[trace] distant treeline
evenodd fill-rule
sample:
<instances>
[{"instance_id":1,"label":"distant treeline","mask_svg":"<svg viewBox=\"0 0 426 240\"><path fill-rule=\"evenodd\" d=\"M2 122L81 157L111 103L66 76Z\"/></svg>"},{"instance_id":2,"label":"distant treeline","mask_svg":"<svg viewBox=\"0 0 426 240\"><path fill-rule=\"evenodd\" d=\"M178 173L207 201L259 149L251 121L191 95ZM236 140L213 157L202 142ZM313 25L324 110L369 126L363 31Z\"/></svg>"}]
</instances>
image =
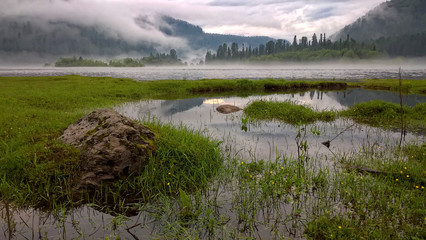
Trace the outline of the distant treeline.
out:
<instances>
[{"instance_id":1,"label":"distant treeline","mask_svg":"<svg viewBox=\"0 0 426 240\"><path fill-rule=\"evenodd\" d=\"M297 40L297 36L294 36L293 43L280 39L276 41L269 41L265 44L261 44L257 47L247 46L243 45L241 49L238 44L234 42L229 46L225 43L219 46L216 52L207 51L205 59L206 63L210 63L218 61L238 61L242 60L251 61L308 61L329 60L345 58L350 59L369 59L380 55L375 43L358 43L348 35L346 40L341 40L333 42L330 40L326 40L326 34L320 34L319 39L315 33L310 40L306 37Z\"/></svg>"},{"instance_id":2,"label":"distant treeline","mask_svg":"<svg viewBox=\"0 0 426 240\"><path fill-rule=\"evenodd\" d=\"M127 58L116 60L111 60L107 62L102 61L98 60L89 59L85 59L81 57L60 58L55 64L56 67L142 67L146 65L184 65L177 55L176 50L172 49L169 54L163 53L159 54L158 52L155 56L152 52L150 56L141 58L142 59Z\"/></svg>"}]
</instances>

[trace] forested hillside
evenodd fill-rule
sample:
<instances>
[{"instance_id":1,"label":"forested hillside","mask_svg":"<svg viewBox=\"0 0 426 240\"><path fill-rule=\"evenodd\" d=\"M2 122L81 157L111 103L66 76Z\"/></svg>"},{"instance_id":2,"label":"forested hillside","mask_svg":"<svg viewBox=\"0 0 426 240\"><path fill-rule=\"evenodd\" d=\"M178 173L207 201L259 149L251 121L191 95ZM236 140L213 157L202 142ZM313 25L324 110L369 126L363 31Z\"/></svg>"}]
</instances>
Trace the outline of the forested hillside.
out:
<instances>
[{"instance_id":1,"label":"forested hillside","mask_svg":"<svg viewBox=\"0 0 426 240\"><path fill-rule=\"evenodd\" d=\"M208 34L204 33L200 27L190 24L187 22L164 16L157 18L158 22L152 22L142 17L134 19L137 28L140 28L141 33L134 33L129 30L129 34L137 35L137 39L112 31L106 27L95 25L90 25L78 24L62 21L47 20L17 16L15 17L0 17L0 54L31 53L45 54L56 56L101 56L112 57L120 55L130 54L133 56L147 56L153 53L160 53L175 48L184 56L196 50L215 47L223 42L233 42L255 44L270 40L272 38L264 37L246 37L230 35ZM155 41L146 29L159 34L163 41Z\"/></svg>"},{"instance_id":2,"label":"forested hillside","mask_svg":"<svg viewBox=\"0 0 426 240\"><path fill-rule=\"evenodd\" d=\"M348 35L355 40L359 42L376 42L379 49L387 53L392 56L426 56L426 0L392 0L383 3L341 30L331 36L333 40L346 39Z\"/></svg>"}]
</instances>

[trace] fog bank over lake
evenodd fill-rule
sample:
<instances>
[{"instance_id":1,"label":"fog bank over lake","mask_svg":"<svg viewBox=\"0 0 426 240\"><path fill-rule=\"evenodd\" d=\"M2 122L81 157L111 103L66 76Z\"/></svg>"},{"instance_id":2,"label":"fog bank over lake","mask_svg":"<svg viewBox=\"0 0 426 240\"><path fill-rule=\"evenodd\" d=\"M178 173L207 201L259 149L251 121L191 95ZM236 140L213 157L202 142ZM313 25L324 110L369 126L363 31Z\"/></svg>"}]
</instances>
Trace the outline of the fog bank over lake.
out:
<instances>
[{"instance_id":1,"label":"fog bank over lake","mask_svg":"<svg viewBox=\"0 0 426 240\"><path fill-rule=\"evenodd\" d=\"M206 79L234 79L238 78L257 79L266 78L295 79L325 79L348 80L371 79L393 79L398 78L398 71L401 66L403 79L426 79L426 61L400 59L392 61L370 61L350 62L344 63L340 62L334 63L327 62L321 63L289 63L234 65L235 64L219 65L191 65L187 66L122 68L106 67L69 67L65 68L55 67L27 66L0 66L0 76L56 76L76 74L74 75L122 78L129 78L137 80L154 80L175 79L180 80L185 79L189 80Z\"/></svg>"}]
</instances>

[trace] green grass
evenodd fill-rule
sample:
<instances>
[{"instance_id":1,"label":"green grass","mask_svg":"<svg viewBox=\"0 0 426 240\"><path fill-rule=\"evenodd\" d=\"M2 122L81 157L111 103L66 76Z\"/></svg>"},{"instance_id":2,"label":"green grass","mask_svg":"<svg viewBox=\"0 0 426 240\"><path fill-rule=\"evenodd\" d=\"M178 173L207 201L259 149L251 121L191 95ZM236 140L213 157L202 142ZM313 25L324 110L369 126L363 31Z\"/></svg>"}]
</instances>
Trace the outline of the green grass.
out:
<instances>
[{"instance_id":1,"label":"green grass","mask_svg":"<svg viewBox=\"0 0 426 240\"><path fill-rule=\"evenodd\" d=\"M49 77L0 77L0 123L0 174L9 180L21 182L28 178L27 173L21 174L24 169L51 169L67 169L78 157L74 157L72 153L64 153L67 157L57 154L58 149L64 149L55 140L65 128L86 113L97 108L115 105L128 101L133 101L143 99L172 99L195 96L209 92L213 94L235 93L239 92L243 94L248 91L263 91L266 84L293 86L293 91L302 85L298 82L291 82L283 80L262 80L258 81L240 80L202 80L198 81L170 80L150 82L137 82L130 79L117 79L105 77L85 77L73 75L71 76ZM314 87L321 82L307 82L303 87L310 86ZM65 170L59 174L70 174Z\"/></svg>"},{"instance_id":2,"label":"green grass","mask_svg":"<svg viewBox=\"0 0 426 240\"><path fill-rule=\"evenodd\" d=\"M368 89L380 90L384 90L396 92L399 92L399 79L365 79L360 82L348 83L349 87L362 87ZM426 95L426 83L425 79L421 80L402 80L402 90L401 88L403 94L419 94Z\"/></svg>"},{"instance_id":3,"label":"green grass","mask_svg":"<svg viewBox=\"0 0 426 240\"><path fill-rule=\"evenodd\" d=\"M201 236L215 238L241 239L256 238L258 229L271 229L272 237L280 237L290 223L297 229L305 229L305 237L315 239L425 239L425 162L425 145L420 143L409 145L401 149L382 149L377 146L369 146L353 155L339 157L343 170L332 171L325 168L318 169L317 161L323 156L310 156L307 142L300 138L301 157L283 156L274 161L229 159L223 163L223 157L218 148L219 143L206 137L200 132L182 127L174 127L157 122L144 122L158 137L155 143L156 151L143 171L103 187L93 195L82 195L73 189L80 167L79 152L59 142L57 138L65 128L85 114L95 109L143 99L172 99L205 95L216 95L262 93L269 91L295 91L308 88L333 89L344 85L315 82L273 80L221 80L137 82L129 79L97 78L74 76L56 77L0 77L0 190L0 196L3 201L12 202L14 206L42 206L61 210L84 203L113 213L131 214L144 208L150 212L161 225L160 237L195 239ZM251 113L267 119L277 119L293 124L332 120L340 115L334 112L316 112L309 108L291 103L264 102L258 101ZM348 117L364 119L371 116L370 124L398 123L399 105L371 101L348 110ZM424 126L425 103L412 108L404 107L404 116L408 125ZM374 175L344 169L350 165L371 167L387 174ZM158 200L145 206L139 203L153 199ZM228 223L232 217L238 224L237 228L232 222ZM224 203L224 198L231 202Z\"/></svg>"},{"instance_id":4,"label":"green grass","mask_svg":"<svg viewBox=\"0 0 426 240\"><path fill-rule=\"evenodd\" d=\"M15 201L19 205L27 204L34 205L52 205L59 201L79 202L73 197L78 195L71 192L80 167L79 152L60 143L57 139L64 129L83 115L94 109L149 97L154 98L158 95L170 95L168 91L170 85L169 81L161 82L155 84L138 82L128 79L94 78L75 76L65 76L61 77L44 77L0 78L0 108L2 112L0 119L0 173L2 181L0 191L1 198ZM199 188L205 186L207 180L221 163L217 149L217 143L201 138L200 134L187 130L178 130L165 126L152 126L161 138L157 144L157 152L160 164L162 171L173 172L175 179L169 179L171 188L166 191L173 195L181 188L186 190L194 188L195 182ZM154 188L150 190L154 196L165 189ZM215 162L201 161L204 156ZM139 195L145 198L150 198L146 192ZM161 183L164 188L166 179L162 179ZM193 175L199 177L189 178ZM190 171L200 171L195 173Z\"/></svg>"},{"instance_id":5,"label":"green grass","mask_svg":"<svg viewBox=\"0 0 426 240\"><path fill-rule=\"evenodd\" d=\"M150 157L148 163L139 174L135 174L120 180L112 185L108 185L96 192L95 196L86 200L99 206L103 209L117 213L132 214L136 209L129 207L129 204L135 203L137 208L141 202L147 202L153 200L157 200L163 196L170 196L174 197L179 196L182 192L189 193L202 190L206 188L211 178L216 174L223 162L223 158L219 146L220 142L212 140L202 135L202 132L189 129L183 126L178 127L167 125L157 122L145 122L143 124L155 132L158 139L155 143L155 150Z\"/></svg>"},{"instance_id":6,"label":"green grass","mask_svg":"<svg viewBox=\"0 0 426 240\"><path fill-rule=\"evenodd\" d=\"M341 111L339 115L350 118L359 123L367 124L378 127L393 128L401 128L402 119L401 118L401 110L403 113L404 124L411 130L426 130L426 103L420 103L413 107L407 107L405 106L401 109L400 105L379 100L366 102L355 105L347 110Z\"/></svg>"},{"instance_id":7,"label":"green grass","mask_svg":"<svg viewBox=\"0 0 426 240\"><path fill-rule=\"evenodd\" d=\"M274 101L261 101L255 101L251 103L244 109L244 113L249 119L262 120L273 120L282 121L290 124L295 125L299 123L305 124L312 123L319 120L322 121L334 121L337 115L334 111L327 111L317 112L306 106L299 105L289 101L280 102Z\"/></svg>"},{"instance_id":8,"label":"green grass","mask_svg":"<svg viewBox=\"0 0 426 240\"><path fill-rule=\"evenodd\" d=\"M277 101L267 101L259 100L251 103L245 107L244 112L248 119L255 120L265 120L269 121L274 120L296 125L299 123L308 124L318 121L325 121L323 122L333 121L339 117L349 118L359 123L366 124L377 127L390 128L401 128L401 109L400 105L379 100L361 103L354 106L346 110L338 111L313 111L310 107L296 104L290 101L279 102ZM426 130L426 103L420 103L413 107L404 106L403 109L404 126L413 131L422 131Z\"/></svg>"}]
</instances>

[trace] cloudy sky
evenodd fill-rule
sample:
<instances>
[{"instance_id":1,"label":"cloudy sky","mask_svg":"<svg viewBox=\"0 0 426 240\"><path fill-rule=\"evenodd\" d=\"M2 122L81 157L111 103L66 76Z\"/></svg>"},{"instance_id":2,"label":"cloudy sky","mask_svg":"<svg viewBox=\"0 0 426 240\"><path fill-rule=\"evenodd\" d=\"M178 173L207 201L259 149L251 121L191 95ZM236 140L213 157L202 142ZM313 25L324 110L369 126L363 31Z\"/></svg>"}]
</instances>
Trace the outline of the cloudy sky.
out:
<instances>
[{"instance_id":1,"label":"cloudy sky","mask_svg":"<svg viewBox=\"0 0 426 240\"><path fill-rule=\"evenodd\" d=\"M234 34L247 36L262 35L291 40L295 34L299 36L310 36L314 33L325 32L329 36L386 0L0 0L0 15L29 15L55 19L73 20L83 22L105 22L113 28L117 26L130 26L125 31L132 31L132 20L139 15L160 14L166 14L176 18L181 19L200 26L207 32L213 33Z\"/></svg>"}]
</instances>

